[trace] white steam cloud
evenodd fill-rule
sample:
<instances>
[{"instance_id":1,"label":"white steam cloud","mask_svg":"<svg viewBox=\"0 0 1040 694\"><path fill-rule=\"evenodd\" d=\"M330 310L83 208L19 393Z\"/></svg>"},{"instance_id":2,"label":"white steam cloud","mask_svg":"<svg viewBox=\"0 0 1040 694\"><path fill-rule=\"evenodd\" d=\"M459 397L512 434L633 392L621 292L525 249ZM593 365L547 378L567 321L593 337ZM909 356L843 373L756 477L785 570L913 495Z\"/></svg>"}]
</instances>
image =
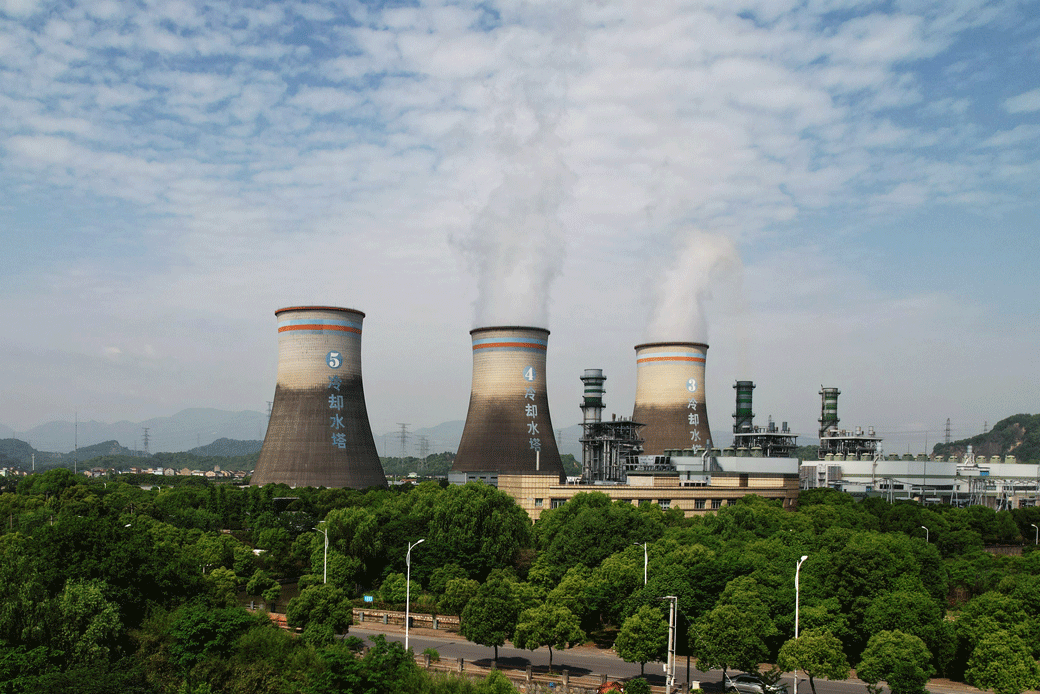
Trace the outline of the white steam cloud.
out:
<instances>
[{"instance_id":1,"label":"white steam cloud","mask_svg":"<svg viewBox=\"0 0 1040 694\"><path fill-rule=\"evenodd\" d=\"M707 319L705 313L705 301L711 297L711 286L722 274L738 272L742 266L738 252L732 240L722 235L702 232L693 232L686 235L685 245L681 250L674 265L667 271L656 289L655 308L647 328L647 340L651 342L668 342L677 341L708 342Z\"/></svg>"},{"instance_id":2,"label":"white steam cloud","mask_svg":"<svg viewBox=\"0 0 1040 694\"><path fill-rule=\"evenodd\" d=\"M560 273L566 249L566 231L559 212L570 196L574 176L563 160L559 126L567 105L567 71L574 61L577 33L574 8L552 9L553 16L540 18L549 30L548 42L537 51L524 41L507 42L506 52L515 53L512 68L495 74L491 89L495 119L489 143L502 170L502 179L475 217L468 237L452 239L466 256L479 285L474 317L477 328L495 325L527 325L548 328L548 305L553 282Z\"/></svg>"}]
</instances>

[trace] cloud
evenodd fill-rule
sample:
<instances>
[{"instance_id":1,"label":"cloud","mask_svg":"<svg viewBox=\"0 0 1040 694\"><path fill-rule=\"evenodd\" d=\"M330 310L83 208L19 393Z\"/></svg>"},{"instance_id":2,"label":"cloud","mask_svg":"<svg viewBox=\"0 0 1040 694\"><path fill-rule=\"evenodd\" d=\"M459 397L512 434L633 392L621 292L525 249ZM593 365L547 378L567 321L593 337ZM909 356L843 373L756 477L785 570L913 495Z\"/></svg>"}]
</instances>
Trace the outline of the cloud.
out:
<instances>
[{"instance_id":1,"label":"cloud","mask_svg":"<svg viewBox=\"0 0 1040 694\"><path fill-rule=\"evenodd\" d=\"M165 358L199 383L216 371L241 384L261 379L223 339L190 322L169 335L162 319L138 321L136 317L165 310L166 320L201 313L214 324L233 323L258 344L268 344L269 311L292 300L343 303L371 311L373 332L383 315L402 316L396 331L420 325L432 351L447 356L473 322L531 322L563 335L580 324L584 343L636 342L648 326L654 287L665 273L676 282L677 296L659 299L664 324L700 335L691 321L696 298L725 290L687 281L712 276L712 262L693 263L690 230L735 267L768 268L760 249L825 237L839 245L819 253L834 258L870 239L900 237L904 214L1020 214L1036 186L1036 126L986 123L977 115L991 104L965 86L983 77L976 57L965 58L955 81L949 75L975 25L1014 26L1014 7L998 18L984 4L924 2L902 7L836 2L476 3L430 2L420 8L298 3L259 9L217 3L99 4L52 8L45 20L23 20L40 5L8 2L0 24L0 205L8 228L61 240L42 262L9 253L0 280L8 293L7 314L25 322L66 302L77 309L61 316L82 333L125 330L127 339L97 339L92 358L107 344L141 355L151 332L168 339ZM401 349L422 364L421 349L387 327L373 368ZM70 248L105 249L73 265L83 276L64 283ZM1010 113L1034 112L1035 90L1002 102ZM392 422L395 403L417 400L402 390L373 408ZM43 336L4 337L31 352ZM240 390L243 404L270 395L251 385ZM701 315L723 325L714 300L707 298ZM772 291L787 294L800 288L781 281ZM851 266L847 283L855 286L862 270ZM448 361L430 369L453 372Z\"/></svg>"},{"instance_id":2,"label":"cloud","mask_svg":"<svg viewBox=\"0 0 1040 694\"><path fill-rule=\"evenodd\" d=\"M1040 88L1038 88L1010 98L1004 101L1004 108L1010 113L1020 113L1040 111Z\"/></svg>"}]
</instances>

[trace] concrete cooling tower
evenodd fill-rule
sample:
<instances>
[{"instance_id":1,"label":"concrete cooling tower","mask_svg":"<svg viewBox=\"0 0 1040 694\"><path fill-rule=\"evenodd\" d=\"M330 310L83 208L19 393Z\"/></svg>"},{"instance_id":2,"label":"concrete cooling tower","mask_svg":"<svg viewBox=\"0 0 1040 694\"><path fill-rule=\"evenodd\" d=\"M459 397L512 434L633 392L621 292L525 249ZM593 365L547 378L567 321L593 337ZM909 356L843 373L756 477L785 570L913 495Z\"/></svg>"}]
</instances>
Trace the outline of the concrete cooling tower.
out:
<instances>
[{"instance_id":1,"label":"concrete cooling tower","mask_svg":"<svg viewBox=\"0 0 1040 694\"><path fill-rule=\"evenodd\" d=\"M293 486L313 486L363 488L386 485L386 479L377 454L364 399L361 368L361 338L363 313L352 309L320 306L282 308L277 311L279 352L277 383L267 432L251 484L284 483Z\"/></svg>"},{"instance_id":2,"label":"concrete cooling tower","mask_svg":"<svg viewBox=\"0 0 1040 694\"><path fill-rule=\"evenodd\" d=\"M564 473L550 417L546 392L546 358L548 330L530 327L489 327L472 330L473 368L471 399L463 434L451 471L457 473L485 473L479 477L488 479L497 474L540 474L563 478Z\"/></svg>"},{"instance_id":3,"label":"concrete cooling tower","mask_svg":"<svg viewBox=\"0 0 1040 694\"><path fill-rule=\"evenodd\" d=\"M645 425L639 434L644 438L643 455L663 455L665 450L711 448L711 439L706 409L704 379L707 345L700 343L675 342L671 343L650 343L636 346L637 376L635 403L632 420Z\"/></svg>"}]
</instances>

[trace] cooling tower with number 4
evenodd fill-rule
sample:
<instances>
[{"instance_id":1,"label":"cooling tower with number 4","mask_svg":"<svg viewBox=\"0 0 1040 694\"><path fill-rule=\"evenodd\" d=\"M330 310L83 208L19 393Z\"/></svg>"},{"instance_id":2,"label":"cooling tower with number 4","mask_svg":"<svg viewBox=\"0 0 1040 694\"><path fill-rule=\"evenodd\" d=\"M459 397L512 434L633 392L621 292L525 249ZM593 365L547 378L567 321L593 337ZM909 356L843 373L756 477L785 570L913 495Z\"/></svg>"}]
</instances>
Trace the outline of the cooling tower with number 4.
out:
<instances>
[{"instance_id":1,"label":"cooling tower with number 4","mask_svg":"<svg viewBox=\"0 0 1040 694\"><path fill-rule=\"evenodd\" d=\"M545 474L563 478L564 473L550 417L546 392L546 359L548 330L529 327L489 327L472 330L473 368L471 398L464 431L451 471L457 473Z\"/></svg>"},{"instance_id":2,"label":"cooling tower with number 4","mask_svg":"<svg viewBox=\"0 0 1040 694\"><path fill-rule=\"evenodd\" d=\"M352 309L320 306L282 308L277 311L279 354L277 382L268 429L251 484L283 483L294 486L365 488L375 486L386 487L386 479L377 454L364 399L361 369L361 340L363 313Z\"/></svg>"},{"instance_id":3,"label":"cooling tower with number 4","mask_svg":"<svg viewBox=\"0 0 1040 694\"><path fill-rule=\"evenodd\" d=\"M702 449L711 448L711 437L706 409L704 379L707 345L700 343L675 342L671 343L650 343L636 346L637 373L636 394L633 421L645 424L639 435L644 438L643 451L645 455L663 455L665 450Z\"/></svg>"}]
</instances>

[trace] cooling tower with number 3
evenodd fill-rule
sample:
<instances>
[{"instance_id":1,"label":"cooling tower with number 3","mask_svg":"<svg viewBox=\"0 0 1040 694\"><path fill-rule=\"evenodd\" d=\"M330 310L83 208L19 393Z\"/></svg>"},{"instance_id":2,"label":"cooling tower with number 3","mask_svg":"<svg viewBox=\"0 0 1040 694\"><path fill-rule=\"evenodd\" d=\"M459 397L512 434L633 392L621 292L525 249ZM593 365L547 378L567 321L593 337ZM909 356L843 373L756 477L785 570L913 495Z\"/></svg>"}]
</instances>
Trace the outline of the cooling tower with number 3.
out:
<instances>
[{"instance_id":1,"label":"cooling tower with number 3","mask_svg":"<svg viewBox=\"0 0 1040 694\"><path fill-rule=\"evenodd\" d=\"M378 457L368 417L362 385L361 362L361 338L363 313L352 309L320 306L282 308L277 311L279 354L277 382L268 428L251 484L283 483L294 486L365 488L375 486L386 487L386 479Z\"/></svg>"},{"instance_id":2,"label":"cooling tower with number 3","mask_svg":"<svg viewBox=\"0 0 1040 694\"><path fill-rule=\"evenodd\" d=\"M705 449L711 447L711 437L706 410L704 380L706 353L708 345L700 343L675 342L636 345L637 374L636 395L632 420L645 425L639 434L644 438L643 455L663 455L665 450Z\"/></svg>"},{"instance_id":3,"label":"cooling tower with number 3","mask_svg":"<svg viewBox=\"0 0 1040 694\"><path fill-rule=\"evenodd\" d=\"M464 431L451 471L457 473L545 474L563 478L564 473L550 417L546 392L546 359L548 330L530 327L486 327L472 330L473 368L471 398Z\"/></svg>"}]
</instances>

